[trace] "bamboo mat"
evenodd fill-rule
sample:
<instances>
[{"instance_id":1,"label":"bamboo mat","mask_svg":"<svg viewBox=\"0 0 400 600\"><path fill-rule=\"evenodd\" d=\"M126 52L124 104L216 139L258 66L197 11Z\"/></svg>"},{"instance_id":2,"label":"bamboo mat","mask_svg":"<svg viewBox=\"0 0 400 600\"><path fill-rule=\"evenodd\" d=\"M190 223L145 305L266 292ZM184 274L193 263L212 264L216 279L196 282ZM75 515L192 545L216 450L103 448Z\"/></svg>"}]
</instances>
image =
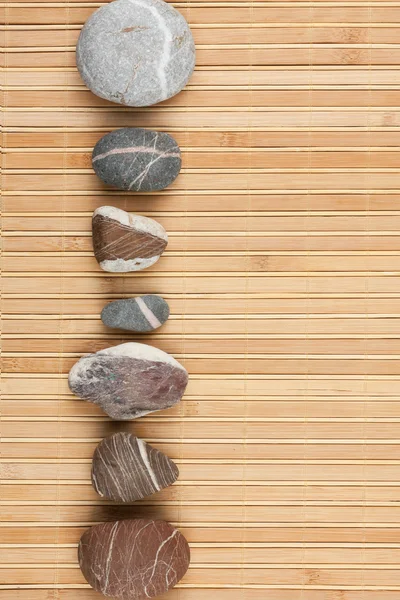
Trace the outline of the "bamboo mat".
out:
<instances>
[{"instance_id":1,"label":"bamboo mat","mask_svg":"<svg viewBox=\"0 0 400 600\"><path fill-rule=\"evenodd\" d=\"M400 262L399 166L400 162L400 1L185 1L176 3L191 25L197 45L197 67L188 89L164 104L137 111L104 102L85 89L74 66L74 45L83 22L100 4L90 2L44 1L2 4L3 72L3 218L1 455L0 600L94 600L99 597L86 584L76 564L76 544L82 532L93 523L144 514L170 520L185 533L192 547L192 564L182 583L166 597L176 600L398 600L400 593L400 402ZM178 407L128 423L110 422L98 408L71 396L67 384L67 371L82 354L126 341L143 340L177 356L191 374L186 396ZM183 170L175 184L162 194L136 195L107 190L90 170L90 149L103 134L120 126L146 126L172 133L183 149ZM100 439L117 430L133 431L172 456L182 472L178 484L132 507L119 507L100 500L89 485L91 453ZM116 275L100 272L91 250L91 211L105 203L157 218L171 234L167 252L153 268L136 274ZM98 313L109 300L145 293L160 293L170 302L172 317L159 333L141 338L103 328Z\"/></svg>"}]
</instances>

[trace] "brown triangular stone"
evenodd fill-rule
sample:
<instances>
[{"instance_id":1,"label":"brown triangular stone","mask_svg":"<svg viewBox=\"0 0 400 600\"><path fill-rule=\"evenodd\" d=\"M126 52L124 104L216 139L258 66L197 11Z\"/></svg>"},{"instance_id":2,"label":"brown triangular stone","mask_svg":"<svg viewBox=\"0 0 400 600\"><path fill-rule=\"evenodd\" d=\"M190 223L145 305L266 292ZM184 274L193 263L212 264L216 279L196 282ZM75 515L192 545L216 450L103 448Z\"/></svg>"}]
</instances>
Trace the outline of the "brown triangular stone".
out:
<instances>
[{"instance_id":1,"label":"brown triangular stone","mask_svg":"<svg viewBox=\"0 0 400 600\"><path fill-rule=\"evenodd\" d=\"M175 463L160 451L130 433L120 432L104 439L97 447L94 453L92 467L92 483L98 495L111 500L121 502L133 502L155 493L175 482L179 474L178 468Z\"/></svg>"}]
</instances>

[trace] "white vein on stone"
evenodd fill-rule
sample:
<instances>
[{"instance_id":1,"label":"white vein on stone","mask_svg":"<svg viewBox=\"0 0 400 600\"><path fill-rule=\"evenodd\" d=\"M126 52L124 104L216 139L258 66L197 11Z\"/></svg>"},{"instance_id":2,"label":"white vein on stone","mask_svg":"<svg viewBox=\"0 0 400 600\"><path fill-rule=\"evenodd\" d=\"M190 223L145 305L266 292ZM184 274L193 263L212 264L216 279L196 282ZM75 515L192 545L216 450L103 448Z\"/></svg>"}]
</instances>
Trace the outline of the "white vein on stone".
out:
<instances>
[{"instance_id":1,"label":"white vein on stone","mask_svg":"<svg viewBox=\"0 0 400 600\"><path fill-rule=\"evenodd\" d=\"M164 38L163 48L161 54L160 60L157 66L157 73L163 98L168 97L168 88L166 76L166 70L170 59L171 51L171 47L173 39L171 33L162 16L154 6L150 6L146 3L139 0L129 0L133 4L139 6L149 11L153 15L159 26L159 28L163 34Z\"/></svg>"},{"instance_id":2,"label":"white vein on stone","mask_svg":"<svg viewBox=\"0 0 400 600\"><path fill-rule=\"evenodd\" d=\"M163 158L172 156L165 152L152 160L151 160L135 178L129 185L129 191L137 184L136 189L140 190L143 182L146 178L152 166L157 162Z\"/></svg>"},{"instance_id":3,"label":"white vein on stone","mask_svg":"<svg viewBox=\"0 0 400 600\"><path fill-rule=\"evenodd\" d=\"M137 297L134 299L142 313L147 320L150 325L155 329L161 326L162 324L158 319L152 310L149 308L141 297Z\"/></svg>"},{"instance_id":4,"label":"white vein on stone","mask_svg":"<svg viewBox=\"0 0 400 600\"><path fill-rule=\"evenodd\" d=\"M151 466L148 455L147 450L147 446L143 440L137 438L137 445L143 462L146 467L153 484L157 491L161 491L161 487L159 484L155 473Z\"/></svg>"},{"instance_id":5,"label":"white vein on stone","mask_svg":"<svg viewBox=\"0 0 400 600\"><path fill-rule=\"evenodd\" d=\"M105 571L105 578L103 584L104 594L106 590L107 591L110 572L112 555L113 547L116 534L119 526L119 522L116 522L112 528L110 534L110 540L106 562Z\"/></svg>"},{"instance_id":6,"label":"white vein on stone","mask_svg":"<svg viewBox=\"0 0 400 600\"><path fill-rule=\"evenodd\" d=\"M157 550L157 551L156 555L154 559L153 568L148 582L144 589L144 590L146 594L150 599L151 596L147 594L147 589L151 583L155 573L156 568L158 564L158 557L163 547L172 539L177 535L178 531L179 530L174 530L172 534L161 543ZM168 585L167 583L167 587L168 589Z\"/></svg>"},{"instance_id":7,"label":"white vein on stone","mask_svg":"<svg viewBox=\"0 0 400 600\"><path fill-rule=\"evenodd\" d=\"M163 151L153 148L146 146L138 146L134 147L115 148L113 149L93 157L92 161L95 162L103 159L113 155L128 154L134 153L135 154L156 154L160 156L160 158L181 158L180 153L174 152L169 152L169 150Z\"/></svg>"}]
</instances>

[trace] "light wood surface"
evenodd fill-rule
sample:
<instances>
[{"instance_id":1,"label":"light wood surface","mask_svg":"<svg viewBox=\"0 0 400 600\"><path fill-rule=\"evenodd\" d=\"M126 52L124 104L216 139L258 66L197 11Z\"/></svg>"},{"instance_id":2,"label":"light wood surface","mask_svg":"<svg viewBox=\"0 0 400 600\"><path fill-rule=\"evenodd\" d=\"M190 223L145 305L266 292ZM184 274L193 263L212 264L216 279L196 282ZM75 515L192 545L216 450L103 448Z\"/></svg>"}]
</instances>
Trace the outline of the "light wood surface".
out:
<instances>
[{"instance_id":1,"label":"light wood surface","mask_svg":"<svg viewBox=\"0 0 400 600\"><path fill-rule=\"evenodd\" d=\"M186 91L159 106L137 110L112 105L92 95L83 85L74 65L74 48L82 23L101 3L73 1L10 2L1 7L3 157L2 360L0 511L0 600L96 600L77 567L76 545L86 527L97 522L143 514L166 519L180 527L192 546L192 564L182 583L167 596L171 600L373 600L398 600L400 593L400 214L398 203L400 191L400 2L391 0L316 0L184 1L175 3L191 24L198 50L197 68ZM144 341L174 354L191 372L187 395L178 407L128 423L112 423L99 409L72 396L67 387L67 371L81 355L129 340ZM89 167L92 146L105 133L120 126L148 126L172 133L183 149L183 171L175 183L163 193L135 195L107 189ZM100 438L119 430L133 431L176 459L182 475L176 485L134 506L118 506L99 500L89 483L91 455ZM118 276L101 272L91 252L91 211L105 203L157 218L170 233L170 243L162 260L145 272ZM171 318L161 330L145 338L104 328L98 314L109 300L145 293L161 293L171 305Z\"/></svg>"}]
</instances>

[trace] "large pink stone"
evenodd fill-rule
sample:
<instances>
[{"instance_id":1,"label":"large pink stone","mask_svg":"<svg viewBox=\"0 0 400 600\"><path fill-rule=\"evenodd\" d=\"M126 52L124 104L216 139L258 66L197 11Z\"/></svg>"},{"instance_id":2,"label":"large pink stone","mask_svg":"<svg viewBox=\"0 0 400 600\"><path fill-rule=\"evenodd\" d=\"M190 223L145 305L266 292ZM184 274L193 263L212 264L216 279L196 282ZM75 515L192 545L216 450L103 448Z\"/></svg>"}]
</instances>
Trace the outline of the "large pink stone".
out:
<instances>
[{"instance_id":1,"label":"large pink stone","mask_svg":"<svg viewBox=\"0 0 400 600\"><path fill-rule=\"evenodd\" d=\"M126 420L135 418L151 412L168 408L179 402L186 388L188 380L188 374L182 365L171 356L160 350L144 344L130 342L113 347L82 357L72 368L69 374L69 385L72 392L78 396L99 405L110 417L120 420Z\"/></svg>"}]
</instances>

